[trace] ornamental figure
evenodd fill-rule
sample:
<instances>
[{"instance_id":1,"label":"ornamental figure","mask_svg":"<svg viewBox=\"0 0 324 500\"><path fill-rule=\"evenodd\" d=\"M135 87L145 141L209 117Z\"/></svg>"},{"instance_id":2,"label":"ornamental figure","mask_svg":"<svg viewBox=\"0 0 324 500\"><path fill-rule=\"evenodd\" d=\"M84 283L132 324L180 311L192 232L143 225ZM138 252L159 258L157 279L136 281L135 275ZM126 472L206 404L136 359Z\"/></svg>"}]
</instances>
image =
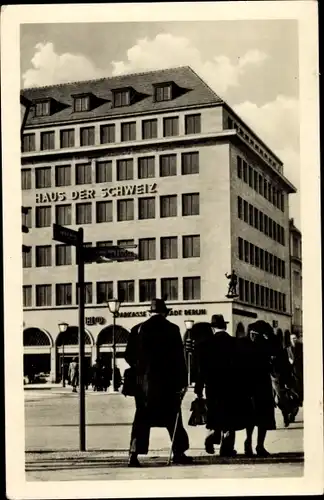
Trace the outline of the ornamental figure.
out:
<instances>
[{"instance_id":1,"label":"ornamental figure","mask_svg":"<svg viewBox=\"0 0 324 500\"><path fill-rule=\"evenodd\" d=\"M238 278L234 270L231 271L233 272L229 275L228 273L225 273L226 278L229 280L228 291L227 295L225 296L228 298L234 298L238 297L237 289L238 279Z\"/></svg>"}]
</instances>

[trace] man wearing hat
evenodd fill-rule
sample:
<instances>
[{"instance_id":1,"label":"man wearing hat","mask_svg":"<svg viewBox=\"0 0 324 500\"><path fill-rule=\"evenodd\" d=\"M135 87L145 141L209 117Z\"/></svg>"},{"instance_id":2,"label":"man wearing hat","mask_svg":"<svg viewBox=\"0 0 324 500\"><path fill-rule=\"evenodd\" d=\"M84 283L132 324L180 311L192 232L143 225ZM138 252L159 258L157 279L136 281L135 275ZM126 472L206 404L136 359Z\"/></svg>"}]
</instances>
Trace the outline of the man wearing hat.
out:
<instances>
[{"instance_id":1,"label":"man wearing hat","mask_svg":"<svg viewBox=\"0 0 324 500\"><path fill-rule=\"evenodd\" d=\"M135 394L136 410L131 435L129 467L139 467L138 454L148 454L150 427L165 427L168 431L172 442L173 458L173 463L182 464L188 464L192 462L191 457L186 456L185 452L189 447L188 435L183 426L181 412L181 402L187 386L188 376L181 335L178 327L166 319L169 311L163 299L153 299L151 303L150 318L144 322L132 328L125 354L125 360L133 368L136 375Z\"/></svg>"},{"instance_id":2,"label":"man wearing hat","mask_svg":"<svg viewBox=\"0 0 324 500\"><path fill-rule=\"evenodd\" d=\"M206 426L208 433L205 442L205 449L207 453L214 454L214 444L220 444L220 455L226 457L232 457L236 455L234 448L235 438L235 430L244 429L246 425L245 412L240 400L239 387L236 365L236 339L226 332L228 322L224 320L223 315L216 314L211 317L210 333L197 349L198 372L195 393L201 398L204 387L207 404L207 421Z\"/></svg>"}]
</instances>

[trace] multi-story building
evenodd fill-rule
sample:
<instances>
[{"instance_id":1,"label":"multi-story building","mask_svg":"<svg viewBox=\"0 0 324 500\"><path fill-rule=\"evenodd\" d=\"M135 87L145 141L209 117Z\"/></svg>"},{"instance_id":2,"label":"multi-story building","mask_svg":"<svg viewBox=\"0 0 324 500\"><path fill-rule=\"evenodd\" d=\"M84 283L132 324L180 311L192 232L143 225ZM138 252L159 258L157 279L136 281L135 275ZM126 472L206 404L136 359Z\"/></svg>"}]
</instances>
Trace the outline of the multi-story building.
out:
<instances>
[{"instance_id":1,"label":"multi-story building","mask_svg":"<svg viewBox=\"0 0 324 500\"><path fill-rule=\"evenodd\" d=\"M294 219L290 219L289 231L290 237L290 256L291 278L291 299L292 321L292 333L295 333L298 337L302 337L302 235L299 229L294 225Z\"/></svg>"},{"instance_id":2,"label":"multi-story building","mask_svg":"<svg viewBox=\"0 0 324 500\"><path fill-rule=\"evenodd\" d=\"M60 359L62 352L62 336L58 330L58 323L65 320L70 326L64 337L65 355L70 356L77 352L76 262L74 248L52 241L53 222L76 229L83 226L87 245L136 244L139 257L137 261L86 265L86 352L89 362L100 353L109 358L111 350L111 317L106 305L107 299L122 293L125 298L118 317L118 356L122 356L129 329L146 316L151 297L166 295L173 310L169 318L178 324L184 333L184 318L207 322L213 313L222 313L229 322L229 332L240 336L257 316L284 330L291 329L288 196L296 190L284 175L282 162L215 92L210 89L191 68L181 68L37 88L25 89L22 94L33 103L26 123L22 146L22 177L23 205L30 208L26 220L31 230L25 242L33 247L31 252L23 255L24 338L26 367L34 362L56 380L60 375ZM225 275L233 269L237 272L239 298L233 301L226 298L228 282Z\"/></svg>"}]
</instances>

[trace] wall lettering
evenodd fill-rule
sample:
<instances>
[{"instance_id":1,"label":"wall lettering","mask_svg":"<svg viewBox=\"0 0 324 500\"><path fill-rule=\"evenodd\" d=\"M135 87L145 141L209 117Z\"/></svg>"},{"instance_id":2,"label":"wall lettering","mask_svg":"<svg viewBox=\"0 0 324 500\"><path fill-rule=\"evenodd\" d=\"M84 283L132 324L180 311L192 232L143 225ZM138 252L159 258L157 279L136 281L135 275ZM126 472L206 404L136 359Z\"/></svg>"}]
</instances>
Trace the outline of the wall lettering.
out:
<instances>
[{"instance_id":1,"label":"wall lettering","mask_svg":"<svg viewBox=\"0 0 324 500\"><path fill-rule=\"evenodd\" d=\"M103 317L97 317L91 316L93 317L87 317L85 318L85 322L87 326L92 326L97 324L102 325L106 323L106 319Z\"/></svg>"}]
</instances>

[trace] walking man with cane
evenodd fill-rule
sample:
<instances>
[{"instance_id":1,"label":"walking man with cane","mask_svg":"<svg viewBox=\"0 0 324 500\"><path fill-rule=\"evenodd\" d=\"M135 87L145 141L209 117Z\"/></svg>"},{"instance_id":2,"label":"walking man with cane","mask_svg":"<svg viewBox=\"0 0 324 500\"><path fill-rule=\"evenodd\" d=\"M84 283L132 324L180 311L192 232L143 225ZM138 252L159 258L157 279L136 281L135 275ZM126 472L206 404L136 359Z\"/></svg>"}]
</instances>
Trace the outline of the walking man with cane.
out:
<instances>
[{"instance_id":1,"label":"walking man with cane","mask_svg":"<svg viewBox=\"0 0 324 500\"><path fill-rule=\"evenodd\" d=\"M150 311L151 315L148 320L134 327L130 334L124 358L133 370L135 379L135 394L136 410L131 433L129 467L141 467L137 455L148 453L150 428L155 427L166 427L172 441L173 464L190 464L193 460L184 453L189 449L189 441L187 433L183 426L181 410L181 403L187 387L188 377L180 330L177 326L166 319L169 311L163 299L152 299Z\"/></svg>"}]
</instances>

